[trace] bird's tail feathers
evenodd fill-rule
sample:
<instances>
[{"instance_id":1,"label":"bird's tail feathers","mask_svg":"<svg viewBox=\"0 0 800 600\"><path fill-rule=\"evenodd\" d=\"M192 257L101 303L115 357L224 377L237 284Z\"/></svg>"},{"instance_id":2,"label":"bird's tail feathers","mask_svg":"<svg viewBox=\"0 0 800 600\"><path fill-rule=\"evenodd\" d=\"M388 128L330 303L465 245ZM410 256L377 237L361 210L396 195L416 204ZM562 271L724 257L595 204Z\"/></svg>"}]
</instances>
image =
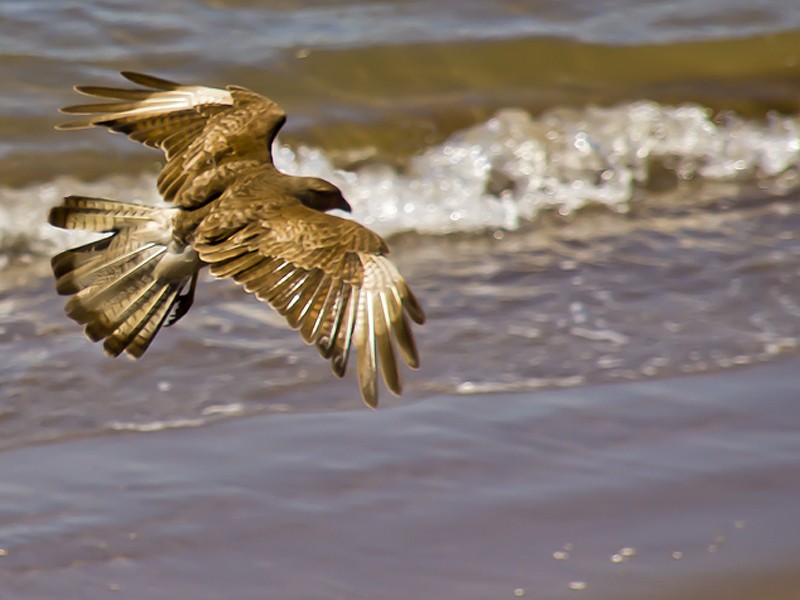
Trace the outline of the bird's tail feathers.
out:
<instances>
[{"instance_id":1,"label":"bird's tail feathers","mask_svg":"<svg viewBox=\"0 0 800 600\"><path fill-rule=\"evenodd\" d=\"M105 340L103 346L108 355L117 356L124 351L136 359L143 354L162 325L172 324L184 314L191 303L196 273L189 272L165 276L164 264L170 257L171 208L146 206L111 201L106 199L70 196L62 204L51 209L48 219L51 225L66 229L78 229L112 234L101 239L56 255L51 261L58 293L72 296L66 307L67 314L78 323L85 325L85 334L93 341Z\"/></svg>"}]
</instances>

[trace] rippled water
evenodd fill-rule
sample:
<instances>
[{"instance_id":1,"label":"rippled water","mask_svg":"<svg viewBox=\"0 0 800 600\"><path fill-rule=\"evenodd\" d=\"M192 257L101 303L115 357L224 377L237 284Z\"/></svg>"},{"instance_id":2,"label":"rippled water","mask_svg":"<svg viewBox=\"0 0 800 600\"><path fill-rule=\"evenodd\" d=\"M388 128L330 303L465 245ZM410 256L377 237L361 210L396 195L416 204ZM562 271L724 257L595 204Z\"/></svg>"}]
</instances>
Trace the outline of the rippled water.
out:
<instances>
[{"instance_id":1,"label":"rippled water","mask_svg":"<svg viewBox=\"0 0 800 600\"><path fill-rule=\"evenodd\" d=\"M718 199L719 190L704 191L703 185L683 184L677 190L653 196L632 215L596 210L566 221L552 214L515 230L430 237L408 234L394 239L394 257L424 301L430 320L422 332L423 370L412 375L406 401L433 391L455 394L531 390L623 379L641 379L738 367L796 353L800 336L797 273L800 269L800 244L795 233L800 223L796 194L781 199L758 189L736 198ZM182 424L269 410L302 410L359 406L352 379L331 385L329 371L279 318L226 282L203 284L198 305L182 326L163 332L145 359L137 363L107 360L60 314L62 299L52 294L48 278L38 278L22 287L10 287L2 294L3 338L10 342L1 389L10 402L8 417L0 425L6 445L119 426L120 421L148 425L166 419ZM688 206L682 202L689 195L696 201ZM87 386L99 395L86 396Z\"/></svg>"},{"instance_id":2,"label":"rippled water","mask_svg":"<svg viewBox=\"0 0 800 600\"><path fill-rule=\"evenodd\" d=\"M794 73L798 56L779 49L799 38L790 30L798 11L778 2L763 5L759 18L743 6L724 22L713 16L714 3L693 8L699 20L688 23L685 5L618 2L602 8L553 4L532 12L523 6L472 5L457 13L441 5L391 4L261 8L257 5L176 3L156 15L112 1L85 8L57 5L66 27L36 17L44 4L5 4L6 26L27 34L3 37L3 60L19 75L5 102L7 184L0 187L0 264L5 269L2 334L9 342L1 385L6 398L3 445L113 429L177 427L268 410L308 410L331 406L356 406L351 381L330 389L327 370L277 319L233 288L211 284L188 322L162 335L147 360L135 365L104 360L64 317L44 271L45 257L83 238L47 226L42 215L64 195L75 193L154 203L158 155L102 132L53 133L54 110L74 81L114 82L112 71L132 63L167 75L186 48L196 49L211 78L219 62L252 86L295 104L300 128L288 128L275 158L284 171L327 177L342 187L360 221L395 239L395 256L431 311L425 365L408 397L420 397L426 389L458 394L565 386L623 378L636 379L742 366L796 351L796 202L800 153L798 112L786 111L772 64ZM731 82L773 78L752 99L763 103L755 113L647 99L587 101L596 87L569 58L619 51L632 72L628 87L658 89L639 71L637 55L653 51L643 40L664 42L661 63L678 62L693 43L707 84L722 93ZM503 81L506 101L535 64L525 65L542 42L569 53L554 61L561 70L532 105L527 87L509 104L494 110L493 83ZM428 120L429 141L414 152L396 141L401 132L419 127L415 110ZM716 57L718 48L759 51L763 73L744 60L733 67ZM634 18L628 35L620 36L607 16L626 8ZM333 144L317 131L338 131L344 121L362 133ZM410 56L430 54L434 61L411 65L388 52L399 43ZM504 51L519 59L506 74L487 75ZM575 85L569 74L590 86L566 103L547 106ZM473 117L449 121L439 106L472 107ZM199 31L225 31L209 45L195 46ZM78 39L101 30L99 50L88 50ZM318 74L327 63L350 89ZM367 115L347 112L364 104L367 90L375 93ZM246 41L236 56L229 54L233 32ZM409 83L396 107L389 100L398 84ZM448 45L431 46L435 27L444 32ZM385 71L363 71L383 56ZM197 74L201 65L182 64L177 70ZM235 399L226 393L232 380L240 386ZM296 68L295 82L284 77L289 66ZM248 27L264 28L265 36L254 36ZM530 36L546 31L555 41ZM705 88L695 81L694 98ZM86 396L84 386L103 393Z\"/></svg>"},{"instance_id":3,"label":"rippled water","mask_svg":"<svg viewBox=\"0 0 800 600\"><path fill-rule=\"evenodd\" d=\"M465 537L430 578L430 589L461 590L460 598L513 596L512 578L532 591L535 580L553 582L553 553L569 542L614 552L643 538L665 552L713 544L674 523L714 524L714 502L725 503L725 526L758 515L753 541L777 530L776 546L793 549L788 498L797 463L787 448L791 416L766 423L734 416L757 413L750 371L779 411L789 411L789 382L800 344L800 179L800 99L800 7L789 1L465 2L260 3L247 0L65 3L45 0L0 4L0 414L0 472L14 474L15 492L0 487L0 549L18 557L4 570L0 552L0 598L11 581L16 598L42 559L41 597L51 597L63 557L75 553L121 564L74 541L92 535L114 548L107 523L88 530L41 503L32 509L63 542L49 554L14 506L40 486L35 466L61 450L90 474L86 456L96 456L103 473L132 468L176 512L192 504L190 497L227 497L227 487L188 459L178 467L151 464L148 435L178 455L183 441L252 465L251 450L278 471L310 447L354 468L353 491L381 481L388 464L418 475L424 490L399 483L392 496L399 506L429 505L406 512L400 530L446 512L435 490L443 474L428 464L413 431L441 450L466 485L489 490L500 472L504 492L463 496L462 517L493 514L495 543L523 544L512 532L547 530L525 578L482 558L487 579L459 588L455 579L482 553L467 551L481 533L451 522ZM63 314L63 300L53 292L47 257L85 238L46 226L45 211L69 193L153 203L160 155L102 131L53 132L57 107L76 101L69 87L77 83L117 84L120 69L140 70L188 82L245 85L276 99L290 113L275 159L286 172L327 177L343 189L357 219L388 237L395 260L424 304L430 320L419 333L423 368L408 375L403 399L382 395L381 427L393 430L393 450L372 463L363 448L380 442L356 435L366 420L352 376L334 381L325 363L270 311L227 282L203 281L195 306L181 324L162 333L142 361L108 360ZM346 545L358 560L367 560L352 507L366 504L381 521L382 495L342 497L329 465L298 506L279 513L289 521L341 511ZM629 543L605 520L595 534L569 527L605 503L607 486L640 490L647 505ZM261 486L262 471L242 467L235 482L241 504L276 511ZM104 519L146 529L134 508L113 501L116 477L83 481L109 493ZM142 491L147 510L189 534L164 534L189 548L206 534L192 517L171 522ZM771 473L761 501L782 507L771 521L741 489L761 470ZM750 562L756 575L768 572L761 543L744 544L720 571ZM367 577L362 591L326 575L343 597L400 598ZM50 475L45 495L63 498L65 512L93 503ZM249 432L238 449L218 444L214 432L236 420ZM408 569L424 534L398 542L391 560ZM295 413L334 413L337 434L324 435ZM626 441L593 455L586 440L607 427ZM514 471L510 457L551 474L543 489L529 482L531 473ZM278 517L265 536L285 545L296 540ZM91 569L66 568L80 579L81 597L93 598ZM294 545L293 564L302 572L320 557ZM681 488L676 507L652 501L660 488ZM533 496L539 513L563 516L552 524L524 519ZM515 428L516 422L546 437L539 446ZM655 579L667 577L669 565L646 562ZM558 586L582 582L561 565ZM559 444L588 451L560 459ZM727 483L718 490L701 486L717 474ZM694 507L689 491L700 485L704 500ZM716 566L700 561L697 570L710 579ZM286 433L259 441L278 422ZM736 444L737 437L763 440L763 444ZM142 462L121 467L129 453ZM580 488L582 501L564 499ZM451 424L425 427L430 418ZM680 454L686 435L695 441Z\"/></svg>"}]
</instances>

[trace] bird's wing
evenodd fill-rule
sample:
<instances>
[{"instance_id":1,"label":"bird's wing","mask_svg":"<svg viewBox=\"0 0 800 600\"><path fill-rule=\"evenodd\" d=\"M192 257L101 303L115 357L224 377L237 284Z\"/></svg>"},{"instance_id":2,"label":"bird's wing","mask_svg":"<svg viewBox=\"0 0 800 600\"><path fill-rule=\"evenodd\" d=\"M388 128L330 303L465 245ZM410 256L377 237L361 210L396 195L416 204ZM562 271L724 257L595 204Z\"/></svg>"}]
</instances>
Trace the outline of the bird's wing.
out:
<instances>
[{"instance_id":1,"label":"bird's wing","mask_svg":"<svg viewBox=\"0 0 800 600\"><path fill-rule=\"evenodd\" d=\"M294 329L298 329L306 342L315 344L324 358L331 359L333 373L340 377L344 375L352 344L358 352L358 381L364 401L374 408L378 403L377 374L381 370L386 386L395 394L401 393L401 382L395 353L397 349L407 365L417 368L419 360L408 317L418 324L424 323L424 312L396 268L385 255L389 250L378 235L355 222L310 209L298 203L278 207L265 205L253 210L251 202L235 223L237 211L220 207L200 224L194 246L203 260L210 263L210 272L218 278L230 277L278 311Z\"/></svg>"},{"instance_id":2,"label":"bird's wing","mask_svg":"<svg viewBox=\"0 0 800 600\"><path fill-rule=\"evenodd\" d=\"M75 90L84 95L107 100L99 103L74 105L62 108L61 112L85 117L59 125L57 129L74 129L101 126L126 134L133 140L164 151L167 161L158 179L158 189L165 200L186 208L198 207L219 196L242 169L272 163L271 145L286 118L283 110L272 100L241 87L228 86L224 89L180 84L151 76L123 71L121 76L143 87L129 89L95 86L76 86Z\"/></svg>"}]
</instances>

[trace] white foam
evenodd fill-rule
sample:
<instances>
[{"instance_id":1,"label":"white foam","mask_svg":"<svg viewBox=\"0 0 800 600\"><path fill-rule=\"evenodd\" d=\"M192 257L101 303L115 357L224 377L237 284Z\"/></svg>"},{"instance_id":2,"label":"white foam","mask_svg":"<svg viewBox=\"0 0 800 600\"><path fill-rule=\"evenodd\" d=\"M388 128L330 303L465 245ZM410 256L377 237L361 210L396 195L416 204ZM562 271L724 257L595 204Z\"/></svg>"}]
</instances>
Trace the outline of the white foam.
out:
<instances>
[{"instance_id":1,"label":"white foam","mask_svg":"<svg viewBox=\"0 0 800 600\"><path fill-rule=\"evenodd\" d=\"M779 183L785 189L796 187L800 153L800 116L773 116L760 122L731 115L718 123L707 108L695 105L667 106L645 100L609 108L555 109L534 117L520 109L504 109L487 121L457 133L441 145L433 146L413 158L403 174L385 164L370 165L354 171L337 170L321 149L303 147L293 149L279 143L275 155L276 165L288 173L319 176L338 184L353 207L352 217L386 235L406 231L433 234L490 229L515 229L547 208L566 215L597 203L619 212L627 212L639 189L649 183L654 163L680 179L702 178L714 181ZM42 185L21 189L0 189L0 266L19 253L45 254L89 238L55 229L46 224L46 211L70 193L149 203L159 202L153 173L138 176L118 175L91 184L64 177Z\"/></svg>"},{"instance_id":2,"label":"white foam","mask_svg":"<svg viewBox=\"0 0 800 600\"><path fill-rule=\"evenodd\" d=\"M618 211L627 211L638 187L648 184L654 162L673 172L678 179L703 178L718 181L759 181L797 170L800 165L800 118L773 116L764 122L745 120L731 115L722 123L715 122L709 110L697 105L667 106L645 100L610 108L556 109L535 118L520 109L504 109L488 121L453 135L448 141L413 158L406 174L400 174L385 165L370 166L355 172L338 171L318 149L300 148L295 151L283 146L276 154L276 163L286 171L328 178L341 187L354 209L355 218L385 234L409 231L437 234L490 228L513 229L548 208L567 215L593 203Z\"/></svg>"},{"instance_id":3,"label":"white foam","mask_svg":"<svg viewBox=\"0 0 800 600\"><path fill-rule=\"evenodd\" d=\"M200 427L208 422L204 419L198 418L185 418L183 419L174 419L170 420L146 422L139 423L137 422L112 421L106 424L107 428L114 431L125 431L149 433L162 431L169 429L179 429Z\"/></svg>"}]
</instances>

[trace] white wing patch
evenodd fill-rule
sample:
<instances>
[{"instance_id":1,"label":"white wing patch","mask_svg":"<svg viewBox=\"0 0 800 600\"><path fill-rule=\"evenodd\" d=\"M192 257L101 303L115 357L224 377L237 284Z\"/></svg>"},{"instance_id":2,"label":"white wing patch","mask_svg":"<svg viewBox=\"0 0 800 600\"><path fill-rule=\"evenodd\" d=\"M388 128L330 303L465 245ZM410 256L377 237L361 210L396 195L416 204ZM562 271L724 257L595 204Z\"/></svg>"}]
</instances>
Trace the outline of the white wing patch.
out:
<instances>
[{"instance_id":1,"label":"white wing patch","mask_svg":"<svg viewBox=\"0 0 800 600\"><path fill-rule=\"evenodd\" d=\"M224 89L201 86L184 86L173 92L164 92L166 93L183 94L186 99L187 106L194 107L213 104L218 105L233 105L233 97L230 91Z\"/></svg>"},{"instance_id":2,"label":"white wing patch","mask_svg":"<svg viewBox=\"0 0 800 600\"><path fill-rule=\"evenodd\" d=\"M147 97L142 98L138 97L130 102L121 101L110 104L85 105L65 108L61 111L73 114L83 114L98 113L86 118L73 121L59 125L57 129L79 129L93 126L100 123L139 116L145 118L167 115L176 112L197 109L204 106L232 106L234 101L230 90L199 86L180 86L173 90L159 91L147 91ZM90 96L94 95L75 88L80 92ZM121 90L120 94L124 97L126 90Z\"/></svg>"},{"instance_id":3,"label":"white wing patch","mask_svg":"<svg viewBox=\"0 0 800 600\"><path fill-rule=\"evenodd\" d=\"M404 318L402 298L406 287L405 281L392 263L382 255L360 255L364 271L362 284L359 291L353 339L358 350L358 380L363 395L368 404L373 407L377 405L377 371L381 370L386 387L398 396L402 390L395 353L395 345L399 346L406 362L414 367L417 361L416 352L406 352L407 325Z\"/></svg>"},{"instance_id":4,"label":"white wing patch","mask_svg":"<svg viewBox=\"0 0 800 600\"><path fill-rule=\"evenodd\" d=\"M106 113L102 118L111 119L133 116L140 114L151 116L186 110L193 110L199 107L214 105L233 105L233 96L229 90L200 86L182 86L174 90L152 92L149 97L136 102L137 107L126 110L121 110L115 114Z\"/></svg>"}]
</instances>

